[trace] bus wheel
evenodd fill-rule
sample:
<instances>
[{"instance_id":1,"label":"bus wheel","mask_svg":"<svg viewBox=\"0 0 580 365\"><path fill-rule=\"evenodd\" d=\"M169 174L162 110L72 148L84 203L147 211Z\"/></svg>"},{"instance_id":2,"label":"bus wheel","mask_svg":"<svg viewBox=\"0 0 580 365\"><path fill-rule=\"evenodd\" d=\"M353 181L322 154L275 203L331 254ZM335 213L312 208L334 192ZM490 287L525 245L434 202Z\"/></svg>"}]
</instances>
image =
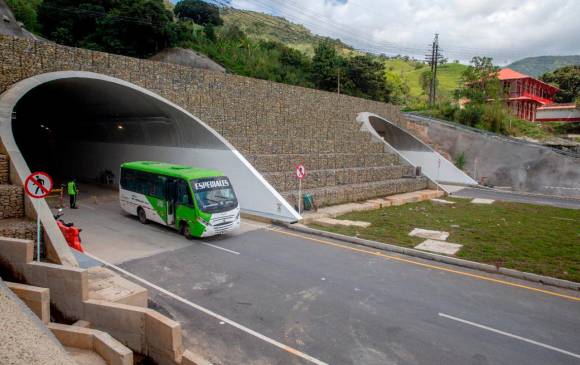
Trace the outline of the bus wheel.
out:
<instances>
[{"instance_id":1,"label":"bus wheel","mask_svg":"<svg viewBox=\"0 0 580 365\"><path fill-rule=\"evenodd\" d=\"M147 224L148 220L147 219L146 214L143 208L141 207L140 206L137 210L137 213L139 221L143 224Z\"/></svg>"},{"instance_id":2,"label":"bus wheel","mask_svg":"<svg viewBox=\"0 0 580 365\"><path fill-rule=\"evenodd\" d=\"M181 224L181 228L180 230L183 235L187 240L191 240L192 238L192 237L189 225L186 222L182 222Z\"/></svg>"}]
</instances>

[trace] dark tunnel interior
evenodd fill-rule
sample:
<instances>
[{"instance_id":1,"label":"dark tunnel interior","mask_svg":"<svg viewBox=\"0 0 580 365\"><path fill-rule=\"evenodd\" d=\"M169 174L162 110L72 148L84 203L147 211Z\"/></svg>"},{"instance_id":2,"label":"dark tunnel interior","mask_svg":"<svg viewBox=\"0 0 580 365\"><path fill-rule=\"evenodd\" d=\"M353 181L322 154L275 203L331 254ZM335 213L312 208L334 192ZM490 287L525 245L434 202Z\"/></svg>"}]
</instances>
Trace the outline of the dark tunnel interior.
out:
<instances>
[{"instance_id":1,"label":"dark tunnel interior","mask_svg":"<svg viewBox=\"0 0 580 365\"><path fill-rule=\"evenodd\" d=\"M112 149L121 144L168 146L181 146L185 144L195 144L186 128L180 128L179 123L180 116L158 100L136 90L112 83L99 80L70 78L48 82L33 89L21 98L14 108L12 127L15 140L31 170L32 171L44 171L54 176L70 179L76 173L68 168L67 162L72 157L79 158L75 145L84 142L94 142L109 143ZM82 156L87 165L100 156ZM95 179L102 171L94 171Z\"/></svg>"}]
</instances>

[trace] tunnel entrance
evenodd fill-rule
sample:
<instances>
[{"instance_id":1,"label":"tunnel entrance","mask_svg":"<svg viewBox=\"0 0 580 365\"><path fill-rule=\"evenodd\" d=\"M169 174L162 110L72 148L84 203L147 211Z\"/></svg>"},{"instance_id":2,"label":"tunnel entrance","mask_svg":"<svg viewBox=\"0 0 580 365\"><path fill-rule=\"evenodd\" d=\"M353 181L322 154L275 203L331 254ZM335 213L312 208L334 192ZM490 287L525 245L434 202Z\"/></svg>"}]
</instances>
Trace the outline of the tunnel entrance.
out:
<instances>
[{"instance_id":1,"label":"tunnel entrance","mask_svg":"<svg viewBox=\"0 0 580 365\"><path fill-rule=\"evenodd\" d=\"M17 83L0 97L0 104L12 106L11 120L3 119L1 134L3 145L18 160L19 154L26 164L18 164L20 179L30 171L44 171L58 178L57 184L73 177L80 181L105 183L105 176L112 177L109 182L115 187L119 182L119 169L121 164L128 161L150 160L220 170L229 177L236 190L241 209L247 213L288 222L294 222L301 218L286 201L238 151L214 130L178 106L145 89L121 80L102 75L86 72L63 71L36 76Z\"/></svg>"},{"instance_id":2,"label":"tunnel entrance","mask_svg":"<svg viewBox=\"0 0 580 365\"><path fill-rule=\"evenodd\" d=\"M433 181L442 184L477 186L477 182L432 148L405 130L399 127L395 124L377 115L370 113L361 113L358 118L366 127L369 131L388 145L388 147L397 153L405 160L414 166L420 166L423 174Z\"/></svg>"},{"instance_id":3,"label":"tunnel entrance","mask_svg":"<svg viewBox=\"0 0 580 365\"><path fill-rule=\"evenodd\" d=\"M132 146L205 148L228 150L216 137L205 128L200 128L191 122L185 123L184 116L168 106L140 92L118 85L98 80L76 79L54 80L34 88L17 103L14 109L12 127L15 140L31 170L43 170L52 175L67 179L72 177L91 182L101 182L105 170L114 174L113 184L118 184L118 171L120 163L128 159L154 159L159 156L152 151L132 154L128 153ZM193 162L202 162L195 156L190 156ZM192 151L180 151L184 153L195 153Z\"/></svg>"}]
</instances>

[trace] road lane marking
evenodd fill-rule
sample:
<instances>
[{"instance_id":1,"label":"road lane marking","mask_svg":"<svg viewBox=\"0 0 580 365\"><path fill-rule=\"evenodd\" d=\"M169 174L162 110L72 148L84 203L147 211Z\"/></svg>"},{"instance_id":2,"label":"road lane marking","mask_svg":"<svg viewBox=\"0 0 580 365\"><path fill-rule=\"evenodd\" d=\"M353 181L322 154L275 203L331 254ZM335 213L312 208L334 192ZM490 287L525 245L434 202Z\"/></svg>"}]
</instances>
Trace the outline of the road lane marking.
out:
<instances>
[{"instance_id":1,"label":"road lane marking","mask_svg":"<svg viewBox=\"0 0 580 365\"><path fill-rule=\"evenodd\" d=\"M536 341L503 331L490 327L473 322L452 316L443 313L439 313L438 315L445 318L459 322L496 333L502 335L532 344L548 349L580 359L580 355L552 346Z\"/></svg>"},{"instance_id":2,"label":"road lane marking","mask_svg":"<svg viewBox=\"0 0 580 365\"><path fill-rule=\"evenodd\" d=\"M77 203L77 205L78 205L85 208L92 210L96 210L96 208L90 206L82 203Z\"/></svg>"},{"instance_id":3,"label":"road lane marking","mask_svg":"<svg viewBox=\"0 0 580 365\"><path fill-rule=\"evenodd\" d=\"M385 254L379 251L371 251L332 242L303 235L285 231L279 228L267 228L267 230L290 236L297 237L316 242L335 247L379 257L386 259L397 261L419 266L469 277L481 280L519 288L542 293L549 295L576 301L580 301L580 297L576 297L551 291L511 282L503 280L470 273L441 266L434 265L390 255Z\"/></svg>"},{"instance_id":4,"label":"road lane marking","mask_svg":"<svg viewBox=\"0 0 580 365\"><path fill-rule=\"evenodd\" d=\"M275 340L214 312L204 307L179 296L150 282L115 265L105 261L85 251L84 254L125 275L178 301L232 326L263 341L281 349L287 352L310 362L317 365L330 365L324 362L298 350Z\"/></svg>"},{"instance_id":5,"label":"road lane marking","mask_svg":"<svg viewBox=\"0 0 580 365\"><path fill-rule=\"evenodd\" d=\"M218 249L228 252L233 254L240 255L240 253L235 251L231 250L215 245L205 242L201 241L197 241L201 244Z\"/></svg>"}]
</instances>

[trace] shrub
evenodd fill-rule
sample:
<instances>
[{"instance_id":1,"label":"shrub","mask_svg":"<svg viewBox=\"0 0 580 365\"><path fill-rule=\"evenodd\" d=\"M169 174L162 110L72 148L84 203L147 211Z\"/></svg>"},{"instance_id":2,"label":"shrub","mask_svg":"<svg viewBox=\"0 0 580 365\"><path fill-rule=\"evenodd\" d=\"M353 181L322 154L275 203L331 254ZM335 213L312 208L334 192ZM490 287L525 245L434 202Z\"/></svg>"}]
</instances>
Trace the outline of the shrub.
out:
<instances>
[{"instance_id":1,"label":"shrub","mask_svg":"<svg viewBox=\"0 0 580 365\"><path fill-rule=\"evenodd\" d=\"M471 103L466 105L466 107L457 111L455 115L455 120L461 124L469 126L474 127L480 123L484 112L482 105Z\"/></svg>"},{"instance_id":2,"label":"shrub","mask_svg":"<svg viewBox=\"0 0 580 365\"><path fill-rule=\"evenodd\" d=\"M456 159L454 164L458 169L463 170L464 168L466 163L464 151L463 153L462 151Z\"/></svg>"}]
</instances>

